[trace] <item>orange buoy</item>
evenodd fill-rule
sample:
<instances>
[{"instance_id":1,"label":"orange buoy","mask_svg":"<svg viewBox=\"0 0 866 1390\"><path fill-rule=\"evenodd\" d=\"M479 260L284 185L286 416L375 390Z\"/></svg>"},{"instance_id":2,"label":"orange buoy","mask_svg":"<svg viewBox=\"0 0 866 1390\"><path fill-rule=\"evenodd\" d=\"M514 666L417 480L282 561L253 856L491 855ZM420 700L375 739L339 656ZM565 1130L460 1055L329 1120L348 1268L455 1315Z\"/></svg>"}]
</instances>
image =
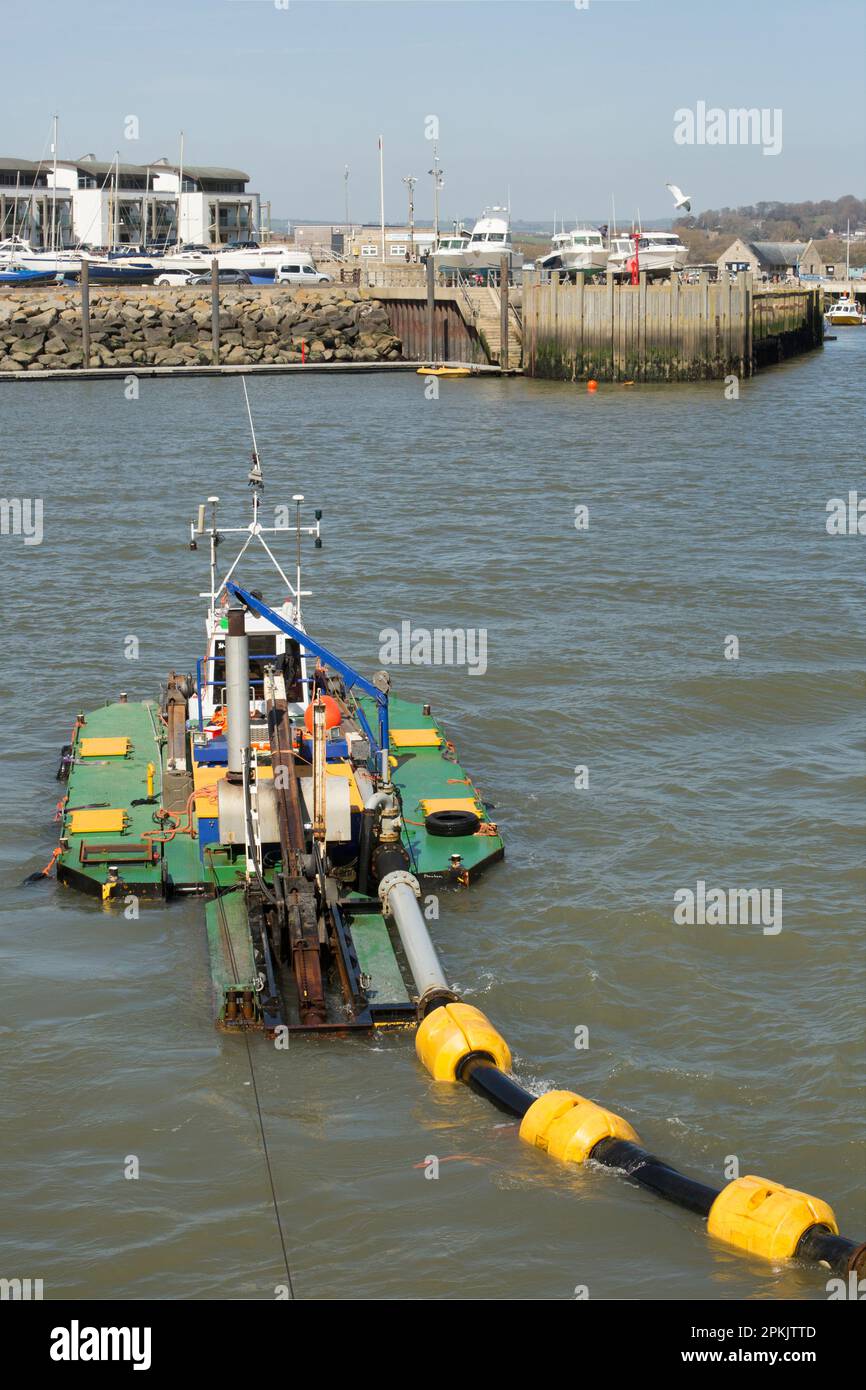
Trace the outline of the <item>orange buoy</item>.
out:
<instances>
[{"instance_id":1,"label":"orange buoy","mask_svg":"<svg viewBox=\"0 0 866 1390\"><path fill-rule=\"evenodd\" d=\"M325 721L326 729L330 729L340 724L342 719L342 713L336 700L328 695L321 695L318 700L325 706ZM313 702L307 706L304 716L305 727L310 734L313 730Z\"/></svg>"},{"instance_id":2,"label":"orange buoy","mask_svg":"<svg viewBox=\"0 0 866 1390\"><path fill-rule=\"evenodd\" d=\"M595 392L598 388L598 382L594 379L590 379L587 383L587 390L591 392Z\"/></svg>"}]
</instances>

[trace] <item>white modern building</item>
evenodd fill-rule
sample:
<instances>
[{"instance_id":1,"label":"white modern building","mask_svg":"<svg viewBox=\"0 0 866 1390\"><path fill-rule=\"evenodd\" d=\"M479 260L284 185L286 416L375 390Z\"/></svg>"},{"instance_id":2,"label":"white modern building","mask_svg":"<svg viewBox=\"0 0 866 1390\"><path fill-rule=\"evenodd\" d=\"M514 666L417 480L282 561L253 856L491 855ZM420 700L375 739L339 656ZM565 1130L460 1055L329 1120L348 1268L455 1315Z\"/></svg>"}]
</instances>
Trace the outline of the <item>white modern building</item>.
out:
<instances>
[{"instance_id":1,"label":"white modern building","mask_svg":"<svg viewBox=\"0 0 866 1390\"><path fill-rule=\"evenodd\" d=\"M98 161L90 155L74 161L58 160L55 180L53 165L12 158L0 158L0 239L18 233L37 247L86 245L96 247L183 242L211 245L256 238L260 230L260 197L246 189L250 176L241 170L203 166L185 166L181 168L162 159L146 165Z\"/></svg>"}]
</instances>

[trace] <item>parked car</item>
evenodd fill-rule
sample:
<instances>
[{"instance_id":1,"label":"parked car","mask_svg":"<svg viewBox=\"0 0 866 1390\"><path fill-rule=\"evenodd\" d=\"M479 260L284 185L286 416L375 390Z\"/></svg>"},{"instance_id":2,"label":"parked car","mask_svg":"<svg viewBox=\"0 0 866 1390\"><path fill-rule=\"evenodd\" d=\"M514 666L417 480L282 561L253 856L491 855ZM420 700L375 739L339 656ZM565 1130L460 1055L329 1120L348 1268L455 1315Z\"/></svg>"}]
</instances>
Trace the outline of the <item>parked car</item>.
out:
<instances>
[{"instance_id":1,"label":"parked car","mask_svg":"<svg viewBox=\"0 0 866 1390\"><path fill-rule=\"evenodd\" d=\"M315 284L332 284L332 277L318 270L314 265L293 261L288 261L278 266L274 278L276 284L296 284L300 283Z\"/></svg>"},{"instance_id":2,"label":"parked car","mask_svg":"<svg viewBox=\"0 0 866 1390\"><path fill-rule=\"evenodd\" d=\"M218 274L218 283L223 284L252 284L250 275L246 271L235 269L219 269ZM203 273L193 274L187 283L194 285L212 284L211 271Z\"/></svg>"},{"instance_id":3,"label":"parked car","mask_svg":"<svg viewBox=\"0 0 866 1390\"><path fill-rule=\"evenodd\" d=\"M154 281L155 286L162 287L185 285L192 283L195 277L195 272L188 270L170 270L168 271L161 271L157 276Z\"/></svg>"}]
</instances>

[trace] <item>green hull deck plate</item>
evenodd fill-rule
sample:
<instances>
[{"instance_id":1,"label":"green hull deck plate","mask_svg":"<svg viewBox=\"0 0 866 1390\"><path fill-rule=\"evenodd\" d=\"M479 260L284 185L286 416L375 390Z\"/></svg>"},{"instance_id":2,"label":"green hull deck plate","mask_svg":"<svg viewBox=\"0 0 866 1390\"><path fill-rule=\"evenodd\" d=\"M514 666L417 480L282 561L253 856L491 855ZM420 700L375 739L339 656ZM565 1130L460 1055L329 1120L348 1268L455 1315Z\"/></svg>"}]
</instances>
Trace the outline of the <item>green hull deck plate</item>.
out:
<instances>
[{"instance_id":1,"label":"green hull deck plate","mask_svg":"<svg viewBox=\"0 0 866 1390\"><path fill-rule=\"evenodd\" d=\"M198 839L181 833L164 843L152 837L160 831L153 817L162 800L162 752L163 736L154 702L113 702L88 713L74 744L61 831L67 845L58 861L58 879L99 896L109 877L109 864L115 864L124 887L144 897L162 897L173 891L200 890L204 876L200 860ZM71 812L78 808L112 809L126 812L123 831L74 833L70 831ZM80 743L83 738L127 738L130 744L128 754L103 757L80 757ZM150 763L154 765L154 802L147 802L147 770Z\"/></svg>"},{"instance_id":2,"label":"green hull deck plate","mask_svg":"<svg viewBox=\"0 0 866 1390\"><path fill-rule=\"evenodd\" d=\"M256 971L244 893L241 888L210 899L205 906L207 936L214 993L214 1008L218 1023L224 1026L226 995L228 991L255 991Z\"/></svg>"},{"instance_id":3,"label":"green hull deck plate","mask_svg":"<svg viewBox=\"0 0 866 1390\"><path fill-rule=\"evenodd\" d=\"M442 746L391 747L396 764L392 771L392 777L401 794L404 818L404 837L416 874L426 877L457 876L450 863L453 853L462 856L459 871L470 879L490 864L503 857L504 847L500 834L482 832L471 835L441 837L430 835L424 827L424 813L421 802L433 799L476 799L477 813L484 824L490 822L475 787L445 741L447 736L435 719L423 713L423 707L392 696L388 699L391 730L435 730L442 736ZM359 702L372 728L377 728L377 717L373 700L363 697Z\"/></svg>"},{"instance_id":4,"label":"green hull deck plate","mask_svg":"<svg viewBox=\"0 0 866 1390\"><path fill-rule=\"evenodd\" d=\"M409 996L396 958L387 927L381 915L365 913L351 916L351 935L360 967L367 979L365 985L370 1004L375 1007L391 1004L403 1004L409 1002Z\"/></svg>"}]
</instances>

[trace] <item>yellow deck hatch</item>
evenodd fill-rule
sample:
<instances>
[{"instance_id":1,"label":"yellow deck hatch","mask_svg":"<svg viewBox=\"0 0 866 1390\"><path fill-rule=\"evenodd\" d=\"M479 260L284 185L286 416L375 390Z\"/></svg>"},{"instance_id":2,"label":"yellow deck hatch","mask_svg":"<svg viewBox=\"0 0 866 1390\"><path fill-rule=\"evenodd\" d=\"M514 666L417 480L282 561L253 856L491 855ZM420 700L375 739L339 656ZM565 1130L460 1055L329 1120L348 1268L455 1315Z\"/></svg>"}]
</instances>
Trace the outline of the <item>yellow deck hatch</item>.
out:
<instances>
[{"instance_id":1,"label":"yellow deck hatch","mask_svg":"<svg viewBox=\"0 0 866 1390\"><path fill-rule=\"evenodd\" d=\"M81 758L96 757L127 756L130 750L130 739L126 736L117 736L113 737L86 737L81 739L77 751Z\"/></svg>"},{"instance_id":2,"label":"yellow deck hatch","mask_svg":"<svg viewBox=\"0 0 866 1390\"><path fill-rule=\"evenodd\" d=\"M442 739L437 730L429 727L420 729L391 729L390 734L392 746L396 748L413 747L441 747Z\"/></svg>"},{"instance_id":3,"label":"yellow deck hatch","mask_svg":"<svg viewBox=\"0 0 866 1390\"><path fill-rule=\"evenodd\" d=\"M73 834L98 833L122 833L127 827L129 820L127 811L123 809L91 809L71 811L67 831Z\"/></svg>"},{"instance_id":4,"label":"yellow deck hatch","mask_svg":"<svg viewBox=\"0 0 866 1390\"><path fill-rule=\"evenodd\" d=\"M482 813L476 798L466 797L464 798L422 798L419 803L425 816L442 811L463 811L478 815Z\"/></svg>"},{"instance_id":5,"label":"yellow deck hatch","mask_svg":"<svg viewBox=\"0 0 866 1390\"><path fill-rule=\"evenodd\" d=\"M327 762L326 767L327 774L331 776L346 778L349 787L350 805L351 810L361 811L363 807L363 801L360 794L352 767L348 762Z\"/></svg>"}]
</instances>

